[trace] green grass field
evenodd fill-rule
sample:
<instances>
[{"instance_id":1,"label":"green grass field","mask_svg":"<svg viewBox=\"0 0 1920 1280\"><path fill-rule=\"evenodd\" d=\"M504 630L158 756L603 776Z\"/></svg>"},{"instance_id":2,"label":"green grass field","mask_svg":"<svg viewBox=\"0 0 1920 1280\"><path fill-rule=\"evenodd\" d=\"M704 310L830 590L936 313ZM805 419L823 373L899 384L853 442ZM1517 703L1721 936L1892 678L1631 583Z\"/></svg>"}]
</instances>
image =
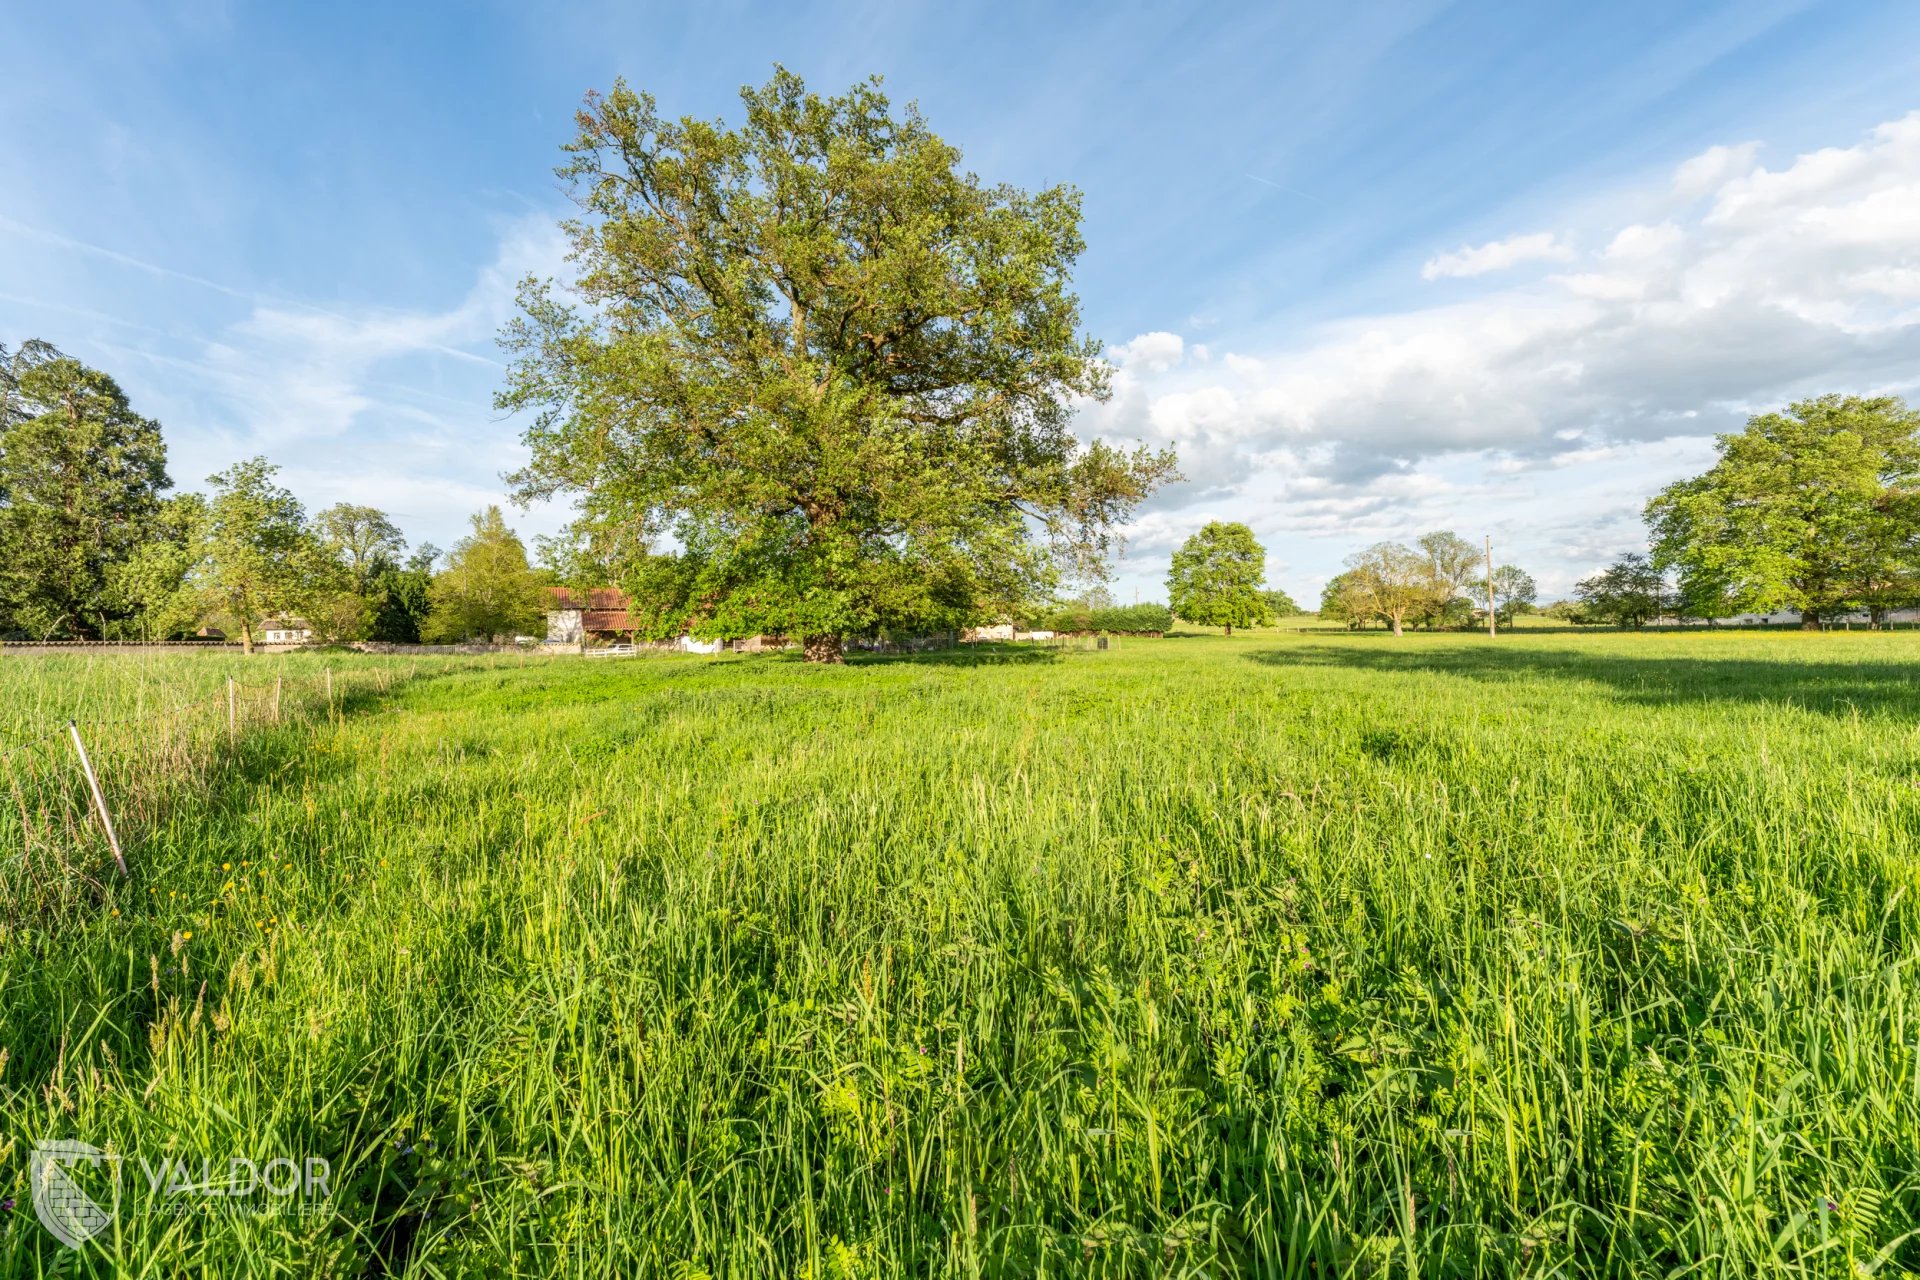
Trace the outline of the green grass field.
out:
<instances>
[{"instance_id":1,"label":"green grass field","mask_svg":"<svg viewBox=\"0 0 1920 1280\"><path fill-rule=\"evenodd\" d=\"M11 1212L0 1216L0 1273L153 1276L1635 1275L1892 1274L1920 1265L1920 1129L1920 638L1903 635L1387 636L1377 633L1123 642L1109 653L1010 647L810 668L784 657L438 664L323 713L197 741L193 784L127 822L131 881L113 880L97 839L78 857L98 885L49 906L16 896L0 942L0 1131ZM126 1156L117 1224L78 1255L53 1241L31 1213L27 1150L42 1138L77 1138ZM137 1160L327 1159L331 1192L303 1214L253 1212L270 1200L154 1195ZM7 715L60 702L59 658L0 664ZM258 658L243 668L253 682L320 661ZM225 678L168 670L201 694Z\"/></svg>"}]
</instances>

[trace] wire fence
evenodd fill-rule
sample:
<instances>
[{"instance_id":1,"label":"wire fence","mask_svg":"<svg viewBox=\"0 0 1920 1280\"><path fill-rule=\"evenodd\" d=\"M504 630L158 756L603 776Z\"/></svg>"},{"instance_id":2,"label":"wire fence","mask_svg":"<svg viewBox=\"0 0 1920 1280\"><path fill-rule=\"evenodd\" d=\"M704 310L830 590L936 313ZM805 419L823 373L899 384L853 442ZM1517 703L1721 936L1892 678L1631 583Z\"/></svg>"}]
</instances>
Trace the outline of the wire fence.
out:
<instances>
[{"instance_id":1,"label":"wire fence","mask_svg":"<svg viewBox=\"0 0 1920 1280\"><path fill-rule=\"evenodd\" d=\"M274 726L320 722L416 677L499 663L435 659L424 670L419 662L390 662L278 674L269 680L242 680L231 674L210 691L182 697L141 685L136 708L123 715L52 716L44 704L29 724L0 729L0 891L8 896L0 918L51 922L103 898L111 879L137 873L140 842L164 823L174 806L206 795L249 737Z\"/></svg>"}]
</instances>

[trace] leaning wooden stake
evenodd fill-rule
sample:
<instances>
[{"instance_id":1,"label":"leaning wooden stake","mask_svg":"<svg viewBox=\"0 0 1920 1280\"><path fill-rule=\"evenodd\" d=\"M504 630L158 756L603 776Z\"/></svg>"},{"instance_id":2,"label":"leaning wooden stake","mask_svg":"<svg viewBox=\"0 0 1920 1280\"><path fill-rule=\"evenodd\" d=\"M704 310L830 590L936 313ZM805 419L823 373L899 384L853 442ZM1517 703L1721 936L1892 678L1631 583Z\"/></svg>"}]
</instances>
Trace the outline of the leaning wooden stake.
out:
<instances>
[{"instance_id":1,"label":"leaning wooden stake","mask_svg":"<svg viewBox=\"0 0 1920 1280\"><path fill-rule=\"evenodd\" d=\"M325 670L326 694L328 707L331 712L333 705L333 680L330 667Z\"/></svg>"},{"instance_id":2,"label":"leaning wooden stake","mask_svg":"<svg viewBox=\"0 0 1920 1280\"><path fill-rule=\"evenodd\" d=\"M227 694L230 747L236 741L236 706L235 683L234 679L230 674L227 684Z\"/></svg>"},{"instance_id":3,"label":"leaning wooden stake","mask_svg":"<svg viewBox=\"0 0 1920 1280\"><path fill-rule=\"evenodd\" d=\"M280 711L282 676L276 675L274 684L273 699L273 718L276 724L280 719Z\"/></svg>"},{"instance_id":4,"label":"leaning wooden stake","mask_svg":"<svg viewBox=\"0 0 1920 1280\"><path fill-rule=\"evenodd\" d=\"M99 784L80 735L75 721L69 720L69 729L73 744L86 776L97 812L108 839L116 864L123 878L128 876L128 869Z\"/></svg>"}]
</instances>

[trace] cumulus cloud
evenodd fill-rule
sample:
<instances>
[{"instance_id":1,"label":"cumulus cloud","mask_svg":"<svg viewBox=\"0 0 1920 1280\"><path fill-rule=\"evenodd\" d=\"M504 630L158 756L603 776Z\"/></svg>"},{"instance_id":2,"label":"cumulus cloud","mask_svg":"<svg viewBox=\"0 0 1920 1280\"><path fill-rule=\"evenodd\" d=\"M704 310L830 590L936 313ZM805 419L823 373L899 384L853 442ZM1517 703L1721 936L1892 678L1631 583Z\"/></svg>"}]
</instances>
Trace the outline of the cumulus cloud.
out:
<instances>
[{"instance_id":1,"label":"cumulus cloud","mask_svg":"<svg viewBox=\"0 0 1920 1280\"><path fill-rule=\"evenodd\" d=\"M1155 331L1138 335L1130 341L1111 348L1109 354L1116 363L1127 369L1148 372L1165 372L1180 364L1185 353L1185 342L1179 334L1163 331Z\"/></svg>"},{"instance_id":2,"label":"cumulus cloud","mask_svg":"<svg viewBox=\"0 0 1920 1280\"><path fill-rule=\"evenodd\" d=\"M1131 427L1187 450L1225 449L1240 455L1308 445L1408 462L1460 450L1494 448L1526 453L1563 451L1558 431L1625 441L1703 434L1760 407L1818 390L1904 387L1920 373L1920 123L1920 112L1877 129L1855 147L1829 149L1724 178L1697 217L1653 221L1624 216L1568 274L1497 289L1458 303L1346 320L1252 356L1243 340L1223 363L1233 376L1141 358L1128 363L1113 402L1094 413L1109 428ZM1156 334L1137 339L1143 350L1178 351L1178 337ZM1699 157L1679 169L1698 171Z\"/></svg>"},{"instance_id":3,"label":"cumulus cloud","mask_svg":"<svg viewBox=\"0 0 1920 1280\"><path fill-rule=\"evenodd\" d=\"M1671 185L1690 199L1678 212L1670 196L1622 196L1579 237L1600 249L1578 253L1550 234L1521 236L1436 259L1429 274L1465 275L1547 255L1568 262L1565 273L1492 287L1462 301L1348 319L1276 342L1229 334L1233 354L1211 368L1135 365L1123 369L1110 403L1089 409L1085 422L1101 436L1137 436L1176 447L1189 482L1157 497L1150 513L1159 531L1231 510L1269 534L1322 534L1353 542L1501 512L1475 485L1457 480L1441 490L1418 490L1419 478L1470 470L1509 498L1542 486L1534 511L1560 555L1627 549L1639 536L1638 507L1657 485L1712 456L1711 436L1772 405L1823 391L1913 393L1920 385L1920 112L1876 128L1852 146L1821 149L1765 167L1752 145L1714 148L1677 166ZM1548 560L1535 567L1545 580L1571 579Z\"/></svg>"},{"instance_id":4,"label":"cumulus cloud","mask_svg":"<svg viewBox=\"0 0 1920 1280\"><path fill-rule=\"evenodd\" d=\"M1673 181L1673 193L1682 200L1696 200L1716 190L1729 179L1752 169L1760 148L1759 143L1751 141L1735 145L1717 145L1681 164L1676 170Z\"/></svg>"},{"instance_id":5,"label":"cumulus cloud","mask_svg":"<svg viewBox=\"0 0 1920 1280\"><path fill-rule=\"evenodd\" d=\"M1477 246L1465 246L1454 252L1437 255L1422 266L1422 277L1427 280L1470 277L1505 270L1527 261L1546 260L1563 261L1573 257L1573 249L1549 231L1515 236Z\"/></svg>"}]
</instances>

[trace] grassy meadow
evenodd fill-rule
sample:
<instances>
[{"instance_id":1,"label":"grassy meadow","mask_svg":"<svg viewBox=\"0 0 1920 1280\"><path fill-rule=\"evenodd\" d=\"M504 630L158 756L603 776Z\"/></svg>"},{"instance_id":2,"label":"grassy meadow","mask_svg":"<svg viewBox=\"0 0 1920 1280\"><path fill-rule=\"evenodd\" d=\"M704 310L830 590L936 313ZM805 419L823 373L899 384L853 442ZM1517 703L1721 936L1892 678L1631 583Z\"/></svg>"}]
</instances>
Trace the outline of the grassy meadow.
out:
<instances>
[{"instance_id":1,"label":"grassy meadow","mask_svg":"<svg viewBox=\"0 0 1920 1280\"><path fill-rule=\"evenodd\" d=\"M476 662L329 657L255 658L237 667L251 684L331 667L350 691L333 707L254 719L230 746L220 719L152 768L186 771L122 823L133 876L120 882L93 832L72 828L63 894L14 894L0 935L0 1275L320 1276L1853 1275L1920 1270L1920 810L1920 636L1856 634L1440 635L1324 634L1121 641L1109 652L1004 646L811 668L787 657ZM36 732L82 695L100 717L163 688L217 698L230 660L188 654L159 669L129 658L0 660L0 739ZM54 1242L31 1212L27 1151L40 1138L75 1138L127 1156L116 1226L77 1254ZM332 1194L297 1213L151 1190L136 1159L326 1158ZM135 740L104 771L108 793L141 767ZM19 818L0 816L5 855L18 863Z\"/></svg>"}]
</instances>

